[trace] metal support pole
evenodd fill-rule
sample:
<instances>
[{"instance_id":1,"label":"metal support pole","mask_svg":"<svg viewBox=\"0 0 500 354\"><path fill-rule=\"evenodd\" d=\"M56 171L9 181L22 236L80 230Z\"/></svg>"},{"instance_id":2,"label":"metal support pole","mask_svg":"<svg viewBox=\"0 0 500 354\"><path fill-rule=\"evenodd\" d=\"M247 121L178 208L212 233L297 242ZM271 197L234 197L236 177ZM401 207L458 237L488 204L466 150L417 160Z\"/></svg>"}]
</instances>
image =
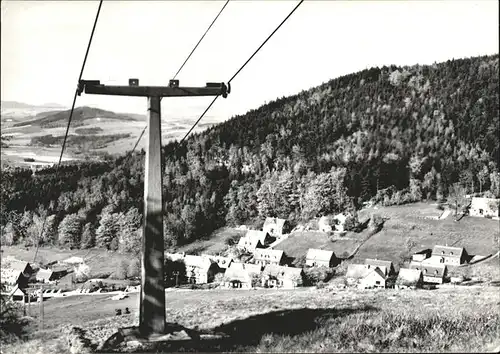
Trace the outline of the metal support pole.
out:
<instances>
[{"instance_id":1,"label":"metal support pole","mask_svg":"<svg viewBox=\"0 0 500 354\"><path fill-rule=\"evenodd\" d=\"M144 335L155 333L165 333L165 295L163 273L164 259L162 197L161 143L161 127L160 96L148 97L148 136L146 148L144 187L144 217L141 261L142 265L140 315L139 330Z\"/></svg>"}]
</instances>

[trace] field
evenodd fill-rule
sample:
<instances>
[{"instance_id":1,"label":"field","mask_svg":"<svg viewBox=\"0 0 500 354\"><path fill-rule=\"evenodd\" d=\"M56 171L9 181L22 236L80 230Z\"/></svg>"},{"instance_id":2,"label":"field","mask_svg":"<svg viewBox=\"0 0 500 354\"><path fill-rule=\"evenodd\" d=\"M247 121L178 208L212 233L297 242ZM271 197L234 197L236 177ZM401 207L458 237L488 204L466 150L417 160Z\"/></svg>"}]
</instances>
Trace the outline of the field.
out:
<instances>
[{"instance_id":1,"label":"field","mask_svg":"<svg viewBox=\"0 0 500 354\"><path fill-rule=\"evenodd\" d=\"M500 328L500 319L498 308L500 301L500 293L496 287L463 287L448 287L431 291L402 291L390 290L370 291L305 288L294 290L180 290L166 292L167 320L190 328L213 329L229 334L232 339L218 344L217 351L276 352L376 352L491 351L500 345L498 335ZM65 345L61 336L63 325L70 324L87 328L87 337L96 342L102 342L119 327L138 324L137 294L132 294L129 298L119 301L111 301L108 295L91 295L49 300L45 302L44 330L37 332L30 341L5 348L4 353L35 353L39 345L52 352ZM129 307L132 311L131 315L114 316L114 309ZM158 348L142 348L141 352L150 349L162 350Z\"/></svg>"}]
</instances>

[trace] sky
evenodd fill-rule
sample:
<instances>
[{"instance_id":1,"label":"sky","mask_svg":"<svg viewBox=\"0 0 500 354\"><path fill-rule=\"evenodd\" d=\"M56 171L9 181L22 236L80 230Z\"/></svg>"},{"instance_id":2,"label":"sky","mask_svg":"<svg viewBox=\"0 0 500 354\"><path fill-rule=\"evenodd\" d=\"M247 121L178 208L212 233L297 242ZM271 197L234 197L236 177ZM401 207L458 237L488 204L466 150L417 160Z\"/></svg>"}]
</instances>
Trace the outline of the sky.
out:
<instances>
[{"instance_id":1,"label":"sky","mask_svg":"<svg viewBox=\"0 0 500 354\"><path fill-rule=\"evenodd\" d=\"M225 99L219 98L207 116L220 121L256 108L279 97L294 94L340 76L375 66L427 64L471 56L499 54L499 6L497 0L413 1L320 1L306 0L232 82L232 93ZM57 103L70 108L99 1L30 1L8 0L1 2L1 99L34 104ZM226 1L108 1L104 0L83 76L87 80L100 80L102 84L127 85L129 78L139 78L141 85L167 85L191 50L222 7ZM226 82L288 14L299 1L253 1L231 0L178 77L181 86L204 86L206 82ZM146 98L83 95L77 98L77 106L89 105L119 112L146 113ZM212 97L182 97L162 99L162 119L169 117L196 119L211 102Z\"/></svg>"}]
</instances>

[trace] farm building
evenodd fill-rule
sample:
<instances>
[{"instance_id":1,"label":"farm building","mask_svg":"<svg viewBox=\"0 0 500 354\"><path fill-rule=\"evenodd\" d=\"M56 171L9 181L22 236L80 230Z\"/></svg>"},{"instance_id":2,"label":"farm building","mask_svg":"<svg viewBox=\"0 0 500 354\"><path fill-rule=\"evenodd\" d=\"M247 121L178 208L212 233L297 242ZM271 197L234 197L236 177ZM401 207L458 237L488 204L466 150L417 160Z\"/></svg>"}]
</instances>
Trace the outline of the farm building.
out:
<instances>
[{"instance_id":1,"label":"farm building","mask_svg":"<svg viewBox=\"0 0 500 354\"><path fill-rule=\"evenodd\" d=\"M465 263L468 259L467 253L464 248L458 247L453 247L436 245L433 249L431 257L425 262L434 263L439 263L449 265L459 265Z\"/></svg>"},{"instance_id":2,"label":"farm building","mask_svg":"<svg viewBox=\"0 0 500 354\"><path fill-rule=\"evenodd\" d=\"M185 256L185 253L165 253L165 257L166 257L173 261L174 262L179 260L183 260Z\"/></svg>"},{"instance_id":3,"label":"farm building","mask_svg":"<svg viewBox=\"0 0 500 354\"><path fill-rule=\"evenodd\" d=\"M284 263L285 257L283 250L265 249L255 249L254 255L255 263L264 266L268 264L282 265Z\"/></svg>"},{"instance_id":4,"label":"farm building","mask_svg":"<svg viewBox=\"0 0 500 354\"><path fill-rule=\"evenodd\" d=\"M431 283L440 284L444 283L444 280L447 273L447 269L446 265L441 265L437 264L433 265L429 264L414 262L410 262L410 269L414 269L421 270L423 275L423 279L424 283Z\"/></svg>"},{"instance_id":5,"label":"farm building","mask_svg":"<svg viewBox=\"0 0 500 354\"><path fill-rule=\"evenodd\" d=\"M487 198L483 198L473 197L471 201L471 204L469 208L469 216L486 217L500 217L499 207L500 203L500 199Z\"/></svg>"},{"instance_id":6,"label":"farm building","mask_svg":"<svg viewBox=\"0 0 500 354\"><path fill-rule=\"evenodd\" d=\"M262 284L263 287L271 287L286 288L288 289L297 287L303 285L303 272L302 268L287 267L283 266L273 265L268 265L263 269Z\"/></svg>"},{"instance_id":7,"label":"farm building","mask_svg":"<svg viewBox=\"0 0 500 354\"><path fill-rule=\"evenodd\" d=\"M219 268L216 262L213 262L210 258L206 257L191 255L187 255L184 257L184 261L186 268L186 274L189 283L202 284L209 283L213 281L215 274L219 272Z\"/></svg>"},{"instance_id":8,"label":"farm building","mask_svg":"<svg viewBox=\"0 0 500 354\"><path fill-rule=\"evenodd\" d=\"M255 275L260 275L262 269L260 265L257 265L241 263L232 262L230 266L226 270L224 277L226 280L225 284L227 287L238 288L250 288L255 284L252 284L252 280Z\"/></svg>"},{"instance_id":9,"label":"farm building","mask_svg":"<svg viewBox=\"0 0 500 354\"><path fill-rule=\"evenodd\" d=\"M268 232L256 230L248 230L245 235L245 237L252 239L256 239L265 247L267 246L276 240L276 238L270 235Z\"/></svg>"},{"instance_id":10,"label":"farm building","mask_svg":"<svg viewBox=\"0 0 500 354\"><path fill-rule=\"evenodd\" d=\"M52 278L53 280L57 280L62 278L67 275L67 274L72 273L72 269L67 266L61 265L57 265L50 268L50 269L52 272Z\"/></svg>"},{"instance_id":11,"label":"farm building","mask_svg":"<svg viewBox=\"0 0 500 354\"><path fill-rule=\"evenodd\" d=\"M414 269L400 268L398 276L396 280L395 287L397 289L409 289L407 288L415 289L421 287L423 283L423 277L422 270Z\"/></svg>"},{"instance_id":12,"label":"farm building","mask_svg":"<svg viewBox=\"0 0 500 354\"><path fill-rule=\"evenodd\" d=\"M310 248L308 251L306 257L306 265L311 267L318 266L322 266L331 267L335 266L338 262L336 257L333 251L314 249Z\"/></svg>"},{"instance_id":13,"label":"farm building","mask_svg":"<svg viewBox=\"0 0 500 354\"><path fill-rule=\"evenodd\" d=\"M366 259L365 261L365 265L375 266L381 268L379 269L383 270L386 276L392 276L396 274L394 266L392 262L390 261L381 260L375 259Z\"/></svg>"},{"instance_id":14,"label":"farm building","mask_svg":"<svg viewBox=\"0 0 500 354\"><path fill-rule=\"evenodd\" d=\"M344 232L344 225L347 218L345 214L340 213L340 214L335 215L333 219L334 226L334 230L332 231L339 232Z\"/></svg>"},{"instance_id":15,"label":"farm building","mask_svg":"<svg viewBox=\"0 0 500 354\"><path fill-rule=\"evenodd\" d=\"M274 237L281 237L282 235L290 233L291 229L291 227L288 221L284 219L269 217L267 217L264 223L263 228L263 232L265 232Z\"/></svg>"},{"instance_id":16,"label":"farm building","mask_svg":"<svg viewBox=\"0 0 500 354\"><path fill-rule=\"evenodd\" d=\"M362 289L385 288L386 286L386 277L385 272L378 267L370 267L367 274L361 279L360 279L358 287Z\"/></svg>"},{"instance_id":17,"label":"farm building","mask_svg":"<svg viewBox=\"0 0 500 354\"><path fill-rule=\"evenodd\" d=\"M49 269L39 269L36 275L36 281L39 282L48 283L54 280L53 271Z\"/></svg>"},{"instance_id":18,"label":"farm building","mask_svg":"<svg viewBox=\"0 0 500 354\"><path fill-rule=\"evenodd\" d=\"M432 251L431 249L427 249L420 251L412 255L412 261L419 262L421 262L430 257L431 257Z\"/></svg>"}]
</instances>

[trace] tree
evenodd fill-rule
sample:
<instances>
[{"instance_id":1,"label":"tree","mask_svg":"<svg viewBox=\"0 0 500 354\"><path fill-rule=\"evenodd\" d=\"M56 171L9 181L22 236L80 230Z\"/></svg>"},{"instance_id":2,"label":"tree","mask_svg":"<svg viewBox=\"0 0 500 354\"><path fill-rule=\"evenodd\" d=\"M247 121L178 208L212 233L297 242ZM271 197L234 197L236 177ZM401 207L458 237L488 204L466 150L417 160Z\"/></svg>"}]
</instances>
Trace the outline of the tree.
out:
<instances>
[{"instance_id":1,"label":"tree","mask_svg":"<svg viewBox=\"0 0 500 354\"><path fill-rule=\"evenodd\" d=\"M95 231L94 231L92 223L89 222L84 225L81 241L81 248L85 249L94 247L95 245Z\"/></svg>"},{"instance_id":2,"label":"tree","mask_svg":"<svg viewBox=\"0 0 500 354\"><path fill-rule=\"evenodd\" d=\"M117 279L123 280L127 278L127 273L129 265L128 261L124 259L120 261L120 262L117 266L115 273L116 280Z\"/></svg>"},{"instance_id":3,"label":"tree","mask_svg":"<svg viewBox=\"0 0 500 354\"><path fill-rule=\"evenodd\" d=\"M468 205L468 201L466 197L466 189L459 183L454 183L449 189L448 200L451 205L453 205L455 212L455 217L457 217L459 212L464 212L463 208L464 208Z\"/></svg>"},{"instance_id":4,"label":"tree","mask_svg":"<svg viewBox=\"0 0 500 354\"><path fill-rule=\"evenodd\" d=\"M71 248L75 248L79 246L80 242L82 224L81 226L81 220L77 214L68 214L64 218L59 225L58 230L59 240L59 244L63 246L67 246Z\"/></svg>"},{"instance_id":5,"label":"tree","mask_svg":"<svg viewBox=\"0 0 500 354\"><path fill-rule=\"evenodd\" d=\"M478 172L477 177L479 182L480 192L482 195L483 187L485 185L489 178L489 171L486 165L484 165L482 169Z\"/></svg>"},{"instance_id":6,"label":"tree","mask_svg":"<svg viewBox=\"0 0 500 354\"><path fill-rule=\"evenodd\" d=\"M103 211L101 214L101 218L98 229L97 228L95 238L96 242L96 246L102 248L111 249L111 245L112 241L116 238L120 230L120 214L116 213L110 213ZM117 249L118 245L118 241L116 241L112 248Z\"/></svg>"},{"instance_id":7,"label":"tree","mask_svg":"<svg viewBox=\"0 0 500 354\"><path fill-rule=\"evenodd\" d=\"M127 277L130 278L134 278L139 277L141 272L141 268L139 259L135 258L131 260L127 270Z\"/></svg>"}]
</instances>

